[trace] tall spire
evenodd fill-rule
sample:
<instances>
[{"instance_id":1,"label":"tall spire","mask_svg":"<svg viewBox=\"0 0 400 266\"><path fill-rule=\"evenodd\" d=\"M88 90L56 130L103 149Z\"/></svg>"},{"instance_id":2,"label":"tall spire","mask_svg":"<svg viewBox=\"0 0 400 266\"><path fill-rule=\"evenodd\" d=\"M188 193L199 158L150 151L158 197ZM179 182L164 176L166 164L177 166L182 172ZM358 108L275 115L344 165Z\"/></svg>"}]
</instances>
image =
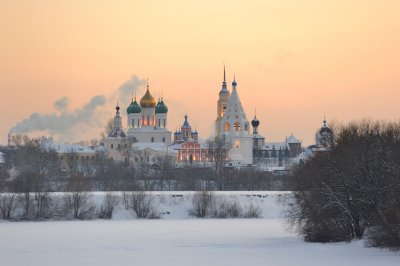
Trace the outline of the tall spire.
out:
<instances>
[{"instance_id":1,"label":"tall spire","mask_svg":"<svg viewBox=\"0 0 400 266\"><path fill-rule=\"evenodd\" d=\"M226 77L226 68L224 63L224 70L223 77L222 90L227 90Z\"/></svg>"},{"instance_id":2,"label":"tall spire","mask_svg":"<svg viewBox=\"0 0 400 266\"><path fill-rule=\"evenodd\" d=\"M225 63L224 66L224 78L223 82L226 83L226 78L225 67Z\"/></svg>"}]
</instances>

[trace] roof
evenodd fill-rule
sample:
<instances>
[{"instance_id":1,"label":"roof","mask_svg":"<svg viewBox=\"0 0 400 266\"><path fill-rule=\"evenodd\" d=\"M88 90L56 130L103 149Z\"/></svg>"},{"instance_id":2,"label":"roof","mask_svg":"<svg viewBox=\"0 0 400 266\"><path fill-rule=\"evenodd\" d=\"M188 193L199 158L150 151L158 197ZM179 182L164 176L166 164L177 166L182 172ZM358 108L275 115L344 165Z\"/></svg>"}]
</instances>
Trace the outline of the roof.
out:
<instances>
[{"instance_id":1,"label":"roof","mask_svg":"<svg viewBox=\"0 0 400 266\"><path fill-rule=\"evenodd\" d=\"M287 142L288 143L302 143L292 134L288 137Z\"/></svg>"},{"instance_id":2,"label":"roof","mask_svg":"<svg viewBox=\"0 0 400 266\"><path fill-rule=\"evenodd\" d=\"M53 147L53 149L58 153L95 153L97 152L88 147L78 144L55 144L51 146Z\"/></svg>"},{"instance_id":3,"label":"roof","mask_svg":"<svg viewBox=\"0 0 400 266\"><path fill-rule=\"evenodd\" d=\"M264 148L267 150L273 150L273 146L274 147L276 151L277 150L282 149L283 150L287 148L287 146L286 142L266 142Z\"/></svg>"},{"instance_id":4,"label":"roof","mask_svg":"<svg viewBox=\"0 0 400 266\"><path fill-rule=\"evenodd\" d=\"M96 151L95 150L83 145L79 144L65 144L63 143L55 144L50 140L49 140L42 136L41 141L41 148L48 151L53 150L57 153L92 153L96 153Z\"/></svg>"},{"instance_id":5,"label":"roof","mask_svg":"<svg viewBox=\"0 0 400 266\"><path fill-rule=\"evenodd\" d=\"M164 152L162 153L168 152L168 154L174 154L174 156L176 152L175 149L170 146L167 147L165 143L151 143L153 142L146 143L142 142L142 143L137 142L139 143L135 143L132 145L132 149L138 151L142 151L148 149L154 150L156 152Z\"/></svg>"},{"instance_id":6,"label":"roof","mask_svg":"<svg viewBox=\"0 0 400 266\"><path fill-rule=\"evenodd\" d=\"M123 129L114 127L114 129L113 127L109 133L108 132L108 137L111 138L126 138L127 136L125 132L124 133Z\"/></svg>"}]
</instances>

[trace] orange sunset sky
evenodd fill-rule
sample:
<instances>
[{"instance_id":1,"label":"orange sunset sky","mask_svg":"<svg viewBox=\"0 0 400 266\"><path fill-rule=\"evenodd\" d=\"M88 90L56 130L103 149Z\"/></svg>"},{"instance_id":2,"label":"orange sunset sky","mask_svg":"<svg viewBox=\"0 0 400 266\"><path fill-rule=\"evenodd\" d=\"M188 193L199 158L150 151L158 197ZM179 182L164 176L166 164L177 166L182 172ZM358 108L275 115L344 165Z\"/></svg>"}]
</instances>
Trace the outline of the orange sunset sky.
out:
<instances>
[{"instance_id":1,"label":"orange sunset sky","mask_svg":"<svg viewBox=\"0 0 400 266\"><path fill-rule=\"evenodd\" d=\"M238 92L249 120L253 117L255 107L261 123L259 132L266 137L266 141L282 140L292 132L306 144L312 144L316 129L321 126L324 113L329 121L345 122L350 120L366 118L398 120L400 116L400 0L325 0L306 0L218 1L212 0L188 1L82 0L0 0L0 144L6 144L8 131L33 113L57 121L55 127L70 119L71 125L63 125L62 131L56 128L47 133L62 141L88 140L98 137L107 120L114 116L115 99L119 98L125 125L126 109L133 88L138 88L137 97L141 97L144 91L144 80L149 77L151 93L156 97L162 93L169 108L169 129L173 131L182 121L186 110L192 125L196 126L201 138L206 138L216 117L216 103L222 80L224 61L229 85L235 72L238 85ZM85 106L94 99L100 100L89 118L83 118ZM120 87L125 84L129 89Z\"/></svg>"}]
</instances>

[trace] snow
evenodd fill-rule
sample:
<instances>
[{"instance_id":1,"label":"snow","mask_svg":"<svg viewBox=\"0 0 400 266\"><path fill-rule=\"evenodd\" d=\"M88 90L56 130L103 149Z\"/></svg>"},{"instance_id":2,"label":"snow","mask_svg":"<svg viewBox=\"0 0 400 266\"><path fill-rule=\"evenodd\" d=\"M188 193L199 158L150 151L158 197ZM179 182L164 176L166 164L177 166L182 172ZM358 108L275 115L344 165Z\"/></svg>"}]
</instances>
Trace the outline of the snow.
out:
<instances>
[{"instance_id":1,"label":"snow","mask_svg":"<svg viewBox=\"0 0 400 266\"><path fill-rule=\"evenodd\" d=\"M399 265L400 253L381 249L363 247L363 241L329 244L305 243L300 236L287 230L288 226L282 218L283 200L288 193L276 192L218 192L217 195L223 197L236 197L242 205L251 202L256 203L262 210L263 218L255 219L197 219L187 216L187 212L193 192L152 192L160 209L167 208L172 214L159 220L145 220L122 217L124 211L119 211L113 220L69 221L25 222L0 222L0 249L1 265L28 265L33 266L62 265L167 265L260 265L287 266L298 265L317 266L353 265L351 266ZM95 193L93 201L99 201L103 193Z\"/></svg>"}]
</instances>

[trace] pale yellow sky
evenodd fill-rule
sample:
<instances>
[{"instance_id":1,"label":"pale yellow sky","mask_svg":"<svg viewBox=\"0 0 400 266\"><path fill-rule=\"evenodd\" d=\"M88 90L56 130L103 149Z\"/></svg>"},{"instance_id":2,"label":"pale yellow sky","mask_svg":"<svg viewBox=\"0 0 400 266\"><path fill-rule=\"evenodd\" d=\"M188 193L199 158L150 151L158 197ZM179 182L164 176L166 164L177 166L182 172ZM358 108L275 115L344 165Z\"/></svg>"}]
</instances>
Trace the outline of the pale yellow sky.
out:
<instances>
[{"instance_id":1,"label":"pale yellow sky","mask_svg":"<svg viewBox=\"0 0 400 266\"><path fill-rule=\"evenodd\" d=\"M104 120L114 115L112 95L123 83L134 75L142 79L149 77L152 91L155 96L162 91L169 109L170 130L174 130L182 121L186 109L202 138L207 137L216 115L216 103L222 79L222 66L226 62L229 85L236 72L239 94L250 121L256 108L261 123L260 131L269 140L281 140L292 132L307 144L313 141L315 130L320 126L324 113L329 120L346 121L354 119L369 118L398 120L400 111L399 101L400 75L400 0L324 1L319 0L243 1L148 1L2 0L0 6L0 143L5 143L8 130L32 113L51 114L56 112L52 103L65 96L70 99L69 112L80 108L97 95L106 95L106 106L98 110ZM94 126L76 134L76 139L98 138L100 128Z\"/></svg>"}]
</instances>

